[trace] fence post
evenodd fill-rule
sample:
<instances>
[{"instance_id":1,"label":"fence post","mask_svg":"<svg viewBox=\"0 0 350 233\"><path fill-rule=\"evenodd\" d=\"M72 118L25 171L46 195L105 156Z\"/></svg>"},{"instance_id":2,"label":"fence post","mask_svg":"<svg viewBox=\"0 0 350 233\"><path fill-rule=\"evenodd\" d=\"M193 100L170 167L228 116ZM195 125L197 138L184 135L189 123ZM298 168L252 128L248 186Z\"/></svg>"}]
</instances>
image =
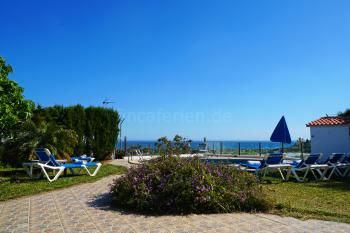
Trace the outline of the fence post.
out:
<instances>
[{"instance_id":1,"label":"fence post","mask_svg":"<svg viewBox=\"0 0 350 233\"><path fill-rule=\"evenodd\" d=\"M216 154L215 143L215 142L212 143L212 148L214 156L219 156Z\"/></svg>"},{"instance_id":2,"label":"fence post","mask_svg":"<svg viewBox=\"0 0 350 233\"><path fill-rule=\"evenodd\" d=\"M127 138L125 135L124 140L124 157L127 156L128 156L128 163L129 161L129 154L127 152Z\"/></svg>"},{"instance_id":3,"label":"fence post","mask_svg":"<svg viewBox=\"0 0 350 233\"><path fill-rule=\"evenodd\" d=\"M220 142L220 155L224 154L223 153L223 142Z\"/></svg>"},{"instance_id":4,"label":"fence post","mask_svg":"<svg viewBox=\"0 0 350 233\"><path fill-rule=\"evenodd\" d=\"M304 154L303 156L304 148L304 144L302 140L300 144L301 148L301 159L304 160Z\"/></svg>"},{"instance_id":5,"label":"fence post","mask_svg":"<svg viewBox=\"0 0 350 233\"><path fill-rule=\"evenodd\" d=\"M240 157L241 153L240 142L238 142L238 154Z\"/></svg>"},{"instance_id":6,"label":"fence post","mask_svg":"<svg viewBox=\"0 0 350 233\"><path fill-rule=\"evenodd\" d=\"M262 152L261 151L261 142L259 142L259 156L261 157Z\"/></svg>"}]
</instances>

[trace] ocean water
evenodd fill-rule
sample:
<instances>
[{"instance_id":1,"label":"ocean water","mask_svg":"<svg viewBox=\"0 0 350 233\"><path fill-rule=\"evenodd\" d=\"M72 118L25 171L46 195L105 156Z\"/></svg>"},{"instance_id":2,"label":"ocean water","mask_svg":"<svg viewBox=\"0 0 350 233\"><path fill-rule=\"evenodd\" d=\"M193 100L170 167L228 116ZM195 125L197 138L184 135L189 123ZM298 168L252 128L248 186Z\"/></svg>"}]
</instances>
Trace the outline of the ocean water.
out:
<instances>
[{"instance_id":1,"label":"ocean water","mask_svg":"<svg viewBox=\"0 0 350 233\"><path fill-rule=\"evenodd\" d=\"M268 141L207 141L208 146L210 150L219 150L220 148L220 144L222 143L224 151L225 150L238 150L239 144L241 149L250 149L255 150L259 149L259 143L261 143L261 149L277 149L281 147L281 145L282 144ZM129 140L131 141L127 141L127 147L136 146L140 146L143 148L147 148L150 146L152 149L156 147L155 146L156 141L146 140ZM204 142L202 141L193 141L191 145L191 148L196 149L200 146L198 145ZM288 148L294 145L295 143L296 142L292 142L292 144L285 144L283 147ZM117 145L118 149L121 145Z\"/></svg>"}]
</instances>

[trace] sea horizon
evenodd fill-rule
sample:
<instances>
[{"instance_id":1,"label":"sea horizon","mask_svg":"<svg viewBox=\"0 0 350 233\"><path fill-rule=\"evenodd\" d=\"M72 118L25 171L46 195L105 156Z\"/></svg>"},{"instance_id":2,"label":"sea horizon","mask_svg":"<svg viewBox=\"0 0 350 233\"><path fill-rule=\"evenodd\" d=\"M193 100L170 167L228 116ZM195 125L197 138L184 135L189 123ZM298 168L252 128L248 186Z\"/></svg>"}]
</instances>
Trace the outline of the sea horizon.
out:
<instances>
[{"instance_id":1,"label":"sea horizon","mask_svg":"<svg viewBox=\"0 0 350 233\"><path fill-rule=\"evenodd\" d=\"M275 149L280 148L281 144L281 143L277 142L273 142L266 140L207 140L207 144L210 150L211 149L219 149L221 145L220 145L222 142L223 149L238 149L239 147L242 149L259 149L259 143L261 147L261 149ZM136 146L141 146L141 148L146 148L148 147L155 148L155 144L158 140L127 140L127 147ZM202 145L203 141L204 140L192 140L191 147L192 148L198 148L201 143ZM284 144L284 148L288 148L292 146L295 145L296 141L294 139L291 144ZM119 142L116 146L118 149L120 146L120 140ZM124 148L124 141L122 141L123 146Z\"/></svg>"}]
</instances>

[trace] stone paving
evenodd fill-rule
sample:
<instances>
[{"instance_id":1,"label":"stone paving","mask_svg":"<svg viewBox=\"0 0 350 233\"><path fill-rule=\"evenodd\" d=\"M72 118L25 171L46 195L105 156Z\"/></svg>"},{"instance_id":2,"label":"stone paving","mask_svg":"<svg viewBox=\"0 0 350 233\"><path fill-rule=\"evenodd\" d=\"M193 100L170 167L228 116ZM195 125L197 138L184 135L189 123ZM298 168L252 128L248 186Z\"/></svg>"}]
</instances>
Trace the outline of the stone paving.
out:
<instances>
[{"instance_id":1,"label":"stone paving","mask_svg":"<svg viewBox=\"0 0 350 233\"><path fill-rule=\"evenodd\" d=\"M136 166L140 163L136 160L131 160L128 163L128 160L126 159L117 159L113 160L110 160L109 163L114 165L123 166L129 168L133 166Z\"/></svg>"},{"instance_id":2,"label":"stone paving","mask_svg":"<svg viewBox=\"0 0 350 233\"><path fill-rule=\"evenodd\" d=\"M108 188L114 177L108 177L93 183L80 185L60 190L4 202L0 202L0 233L17 232L21 233L30 232L45 232L56 233L85 232L89 233L98 232L146 233L161 232L177 233L194 232L211 232L215 233L238 232L350 232L350 225L339 223L314 220L303 221L293 218L264 214L251 214L243 213L208 215L170 216L147 216L130 214L110 209L108 205L109 203Z\"/></svg>"}]
</instances>

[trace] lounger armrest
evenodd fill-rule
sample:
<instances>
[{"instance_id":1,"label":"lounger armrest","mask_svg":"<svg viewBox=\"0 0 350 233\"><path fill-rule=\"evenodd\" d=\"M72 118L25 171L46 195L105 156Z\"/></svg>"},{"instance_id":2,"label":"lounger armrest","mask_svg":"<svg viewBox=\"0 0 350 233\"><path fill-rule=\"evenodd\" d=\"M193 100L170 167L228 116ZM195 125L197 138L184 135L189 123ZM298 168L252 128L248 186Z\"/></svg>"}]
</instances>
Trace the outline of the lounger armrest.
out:
<instances>
[{"instance_id":1,"label":"lounger armrest","mask_svg":"<svg viewBox=\"0 0 350 233\"><path fill-rule=\"evenodd\" d=\"M66 163L68 161L66 160L56 160L58 159L54 160L58 163Z\"/></svg>"},{"instance_id":2,"label":"lounger armrest","mask_svg":"<svg viewBox=\"0 0 350 233\"><path fill-rule=\"evenodd\" d=\"M309 165L310 168L326 168L330 167L326 164L312 164L314 165Z\"/></svg>"},{"instance_id":3,"label":"lounger armrest","mask_svg":"<svg viewBox=\"0 0 350 233\"><path fill-rule=\"evenodd\" d=\"M266 167L271 168L288 168L293 167L289 164L278 164L268 165L267 163Z\"/></svg>"},{"instance_id":4,"label":"lounger armrest","mask_svg":"<svg viewBox=\"0 0 350 233\"><path fill-rule=\"evenodd\" d=\"M64 170L64 167L62 166L51 166L46 164L40 163L36 163L35 165L42 167L49 168L50 169L59 170L63 168Z\"/></svg>"},{"instance_id":5,"label":"lounger armrest","mask_svg":"<svg viewBox=\"0 0 350 233\"><path fill-rule=\"evenodd\" d=\"M40 163L40 164L44 164L39 162L41 161L37 160L30 160L32 161L22 163L23 166L32 166L36 165Z\"/></svg>"},{"instance_id":6,"label":"lounger armrest","mask_svg":"<svg viewBox=\"0 0 350 233\"><path fill-rule=\"evenodd\" d=\"M244 168L241 170L251 172L255 172L257 169L248 168Z\"/></svg>"}]
</instances>

